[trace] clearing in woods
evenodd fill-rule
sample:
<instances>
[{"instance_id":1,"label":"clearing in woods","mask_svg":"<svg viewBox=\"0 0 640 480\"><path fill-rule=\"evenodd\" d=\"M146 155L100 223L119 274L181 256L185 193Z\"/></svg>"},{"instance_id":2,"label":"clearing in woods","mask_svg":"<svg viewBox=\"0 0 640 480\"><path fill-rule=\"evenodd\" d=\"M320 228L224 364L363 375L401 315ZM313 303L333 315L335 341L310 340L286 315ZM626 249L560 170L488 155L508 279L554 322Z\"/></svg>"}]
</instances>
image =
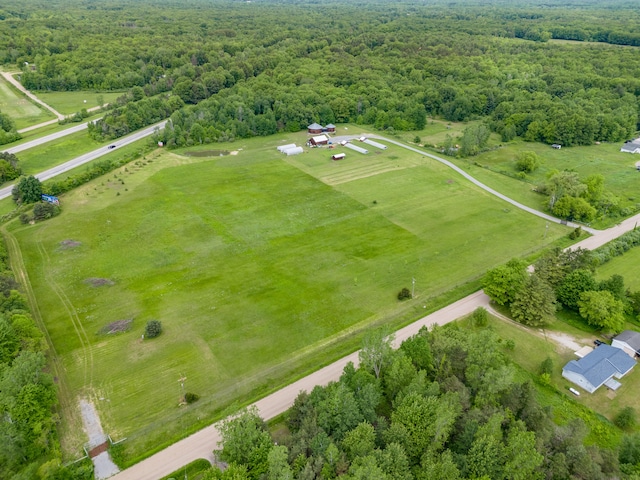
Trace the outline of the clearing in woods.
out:
<instances>
[{"instance_id":1,"label":"clearing in woods","mask_svg":"<svg viewBox=\"0 0 640 480\"><path fill-rule=\"evenodd\" d=\"M65 195L63 214L46 222L26 226L14 221L7 227L19 242L38 304L71 390L94 397L104 428L116 440L127 436L126 455L131 459L210 422L232 403L253 400L338 357L358 344L357 333L373 323L386 322L391 328L412 320L405 314L414 303L399 303L395 295L415 278L420 306L434 296L481 276L486 270L515 256L532 252L567 234L566 228L553 224L545 234L545 221L510 206L474 186L438 162L394 146L378 154L350 153L340 166L330 160L332 149L315 149L297 156L292 163L275 149L279 142L305 144L306 134L242 140L228 146L239 154L198 158L160 152L132 163ZM185 390L200 395L200 401L187 408L178 408L181 376L187 376ZM163 335L153 340L140 340L147 320L161 320ZM128 332L112 333L104 327L125 319L132 319ZM319 181L339 172L343 175L335 186ZM86 279L109 279L97 286Z\"/></svg>"}]
</instances>

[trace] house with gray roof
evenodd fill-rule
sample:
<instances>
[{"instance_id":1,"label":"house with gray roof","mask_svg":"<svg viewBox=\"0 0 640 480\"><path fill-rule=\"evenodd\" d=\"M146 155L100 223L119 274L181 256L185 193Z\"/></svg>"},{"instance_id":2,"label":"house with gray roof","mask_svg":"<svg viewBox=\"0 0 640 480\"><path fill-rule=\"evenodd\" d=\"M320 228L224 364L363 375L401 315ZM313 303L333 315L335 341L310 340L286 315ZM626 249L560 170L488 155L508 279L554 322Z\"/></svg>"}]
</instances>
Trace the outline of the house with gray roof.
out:
<instances>
[{"instance_id":1,"label":"house with gray roof","mask_svg":"<svg viewBox=\"0 0 640 480\"><path fill-rule=\"evenodd\" d=\"M633 331L629 330L625 330L615 337L612 341L612 346L623 350L632 357L635 357L636 355L640 355L640 332Z\"/></svg>"},{"instance_id":2,"label":"house with gray roof","mask_svg":"<svg viewBox=\"0 0 640 480\"><path fill-rule=\"evenodd\" d=\"M313 123L307 127L308 129L308 133L311 134L318 134L322 133L323 129L324 128L320 125L316 123Z\"/></svg>"},{"instance_id":3,"label":"house with gray roof","mask_svg":"<svg viewBox=\"0 0 640 480\"><path fill-rule=\"evenodd\" d=\"M590 393L594 392L603 385L607 386L609 389L616 390L622 385L614 379L619 379L631 371L636 364L635 360L632 358L621 349L613 347L609 345L603 344L594 349L591 353L578 360L573 360L566 364L562 372L562 376Z\"/></svg>"}]
</instances>

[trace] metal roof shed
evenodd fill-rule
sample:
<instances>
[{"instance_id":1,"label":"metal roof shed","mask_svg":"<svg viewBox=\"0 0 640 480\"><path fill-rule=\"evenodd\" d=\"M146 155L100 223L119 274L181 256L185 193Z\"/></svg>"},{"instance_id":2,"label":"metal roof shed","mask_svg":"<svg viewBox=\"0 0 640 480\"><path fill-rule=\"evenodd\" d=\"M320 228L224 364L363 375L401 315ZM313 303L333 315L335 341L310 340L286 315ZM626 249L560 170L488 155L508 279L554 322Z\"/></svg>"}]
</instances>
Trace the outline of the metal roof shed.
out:
<instances>
[{"instance_id":1,"label":"metal roof shed","mask_svg":"<svg viewBox=\"0 0 640 480\"><path fill-rule=\"evenodd\" d=\"M383 150L387 149L387 146L385 145L369 139L366 139L362 142L367 144Z\"/></svg>"},{"instance_id":2,"label":"metal roof shed","mask_svg":"<svg viewBox=\"0 0 640 480\"><path fill-rule=\"evenodd\" d=\"M368 150L352 144L353 143L346 143L344 146L351 149L363 154L367 154L369 153Z\"/></svg>"},{"instance_id":3,"label":"metal roof shed","mask_svg":"<svg viewBox=\"0 0 640 480\"><path fill-rule=\"evenodd\" d=\"M284 152L287 156L296 155L304 152L302 147L294 147L284 151Z\"/></svg>"},{"instance_id":4,"label":"metal roof shed","mask_svg":"<svg viewBox=\"0 0 640 480\"><path fill-rule=\"evenodd\" d=\"M297 147L295 143L292 144L289 144L276 147L278 148L276 149L282 153L283 153L288 149Z\"/></svg>"}]
</instances>

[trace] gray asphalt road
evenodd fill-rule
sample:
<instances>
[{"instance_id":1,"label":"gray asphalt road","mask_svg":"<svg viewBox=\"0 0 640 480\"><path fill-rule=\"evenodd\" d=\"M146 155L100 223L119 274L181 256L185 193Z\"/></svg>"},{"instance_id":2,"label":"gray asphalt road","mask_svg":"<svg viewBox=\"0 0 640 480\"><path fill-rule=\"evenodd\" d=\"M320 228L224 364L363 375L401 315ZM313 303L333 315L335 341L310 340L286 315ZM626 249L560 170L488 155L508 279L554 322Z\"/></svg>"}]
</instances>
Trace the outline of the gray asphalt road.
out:
<instances>
[{"instance_id":1,"label":"gray asphalt road","mask_svg":"<svg viewBox=\"0 0 640 480\"><path fill-rule=\"evenodd\" d=\"M114 141L111 145L116 145L116 148L110 149L106 146L83 155L67 162L35 175L35 177L42 181L49 179L115 151L119 147L124 146L151 135L158 129L163 129L167 121L163 121L159 123ZM0 189L0 200L9 197L14 186L13 184Z\"/></svg>"},{"instance_id":2,"label":"gray asphalt road","mask_svg":"<svg viewBox=\"0 0 640 480\"><path fill-rule=\"evenodd\" d=\"M83 130L87 129L88 122L79 124L61 131L29 141L19 145L3 150L5 152L14 154L57 139Z\"/></svg>"}]
</instances>

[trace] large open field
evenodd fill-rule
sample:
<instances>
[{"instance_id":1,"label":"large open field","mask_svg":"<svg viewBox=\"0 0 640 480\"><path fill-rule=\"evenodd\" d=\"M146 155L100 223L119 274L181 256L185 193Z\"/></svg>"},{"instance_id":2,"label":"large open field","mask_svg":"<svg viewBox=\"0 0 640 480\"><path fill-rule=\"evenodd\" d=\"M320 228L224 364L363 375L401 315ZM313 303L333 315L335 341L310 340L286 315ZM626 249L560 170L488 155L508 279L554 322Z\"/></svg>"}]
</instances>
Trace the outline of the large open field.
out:
<instances>
[{"instance_id":1,"label":"large open field","mask_svg":"<svg viewBox=\"0 0 640 480\"><path fill-rule=\"evenodd\" d=\"M37 226L10 225L19 242L38 304L72 391L94 398L106 430L114 439L126 437L130 457L158 447L217 414L229 404L275 388L340 354L344 339L370 324L384 322L394 327L409 304L427 305L433 296L476 278L487 269L514 256L534 251L568 233L561 225L550 225L545 237L545 221L522 212L476 188L439 163L395 146L366 156L347 150L347 159L331 163L330 155L341 150L314 149L295 157L284 157L274 149L280 144L305 141L307 135L297 134L223 144L237 155L192 158L161 151L83 187L63 198L64 214ZM178 408L181 376L186 376L186 390L201 395L201 401L188 408ZM146 321L160 319L165 332L155 340L141 340ZM124 319L133 319L131 331L115 335L99 333L106 325ZM395 296L402 287L410 287L414 277L417 299L399 304ZM82 438L65 438L66 447Z\"/></svg>"},{"instance_id":2,"label":"large open field","mask_svg":"<svg viewBox=\"0 0 640 480\"><path fill-rule=\"evenodd\" d=\"M41 108L27 99L24 95L11 87L4 79L0 79L0 111L10 116L14 120L17 130L49 120L56 118L53 114L47 110Z\"/></svg>"},{"instance_id":3,"label":"large open field","mask_svg":"<svg viewBox=\"0 0 640 480\"><path fill-rule=\"evenodd\" d=\"M87 109L100 106L98 100L100 98L104 104L113 102L117 98L123 95L125 92L99 92L77 91L71 91L67 92L35 92L40 99L64 115L70 115L80 111L82 108Z\"/></svg>"}]
</instances>

